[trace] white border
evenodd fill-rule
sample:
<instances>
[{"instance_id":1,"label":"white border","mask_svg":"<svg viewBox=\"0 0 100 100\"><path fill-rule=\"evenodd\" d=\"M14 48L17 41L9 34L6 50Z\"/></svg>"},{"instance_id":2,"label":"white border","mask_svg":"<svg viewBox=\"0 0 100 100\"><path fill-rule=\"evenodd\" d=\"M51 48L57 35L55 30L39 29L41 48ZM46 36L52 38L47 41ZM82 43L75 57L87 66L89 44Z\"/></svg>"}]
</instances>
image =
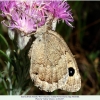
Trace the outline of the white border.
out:
<instances>
[{"instance_id":1,"label":"white border","mask_svg":"<svg viewBox=\"0 0 100 100\"><path fill-rule=\"evenodd\" d=\"M11 100L15 99L13 100L24 100L22 99L27 100L31 100L29 99L34 100L100 100L100 96L98 94L97 96L91 95L86 95L88 96L84 95L85 96L77 95L44 95L46 96L42 95L27 95L17 96L13 95L15 96L0 96L0 100L9 100L7 99Z\"/></svg>"}]
</instances>

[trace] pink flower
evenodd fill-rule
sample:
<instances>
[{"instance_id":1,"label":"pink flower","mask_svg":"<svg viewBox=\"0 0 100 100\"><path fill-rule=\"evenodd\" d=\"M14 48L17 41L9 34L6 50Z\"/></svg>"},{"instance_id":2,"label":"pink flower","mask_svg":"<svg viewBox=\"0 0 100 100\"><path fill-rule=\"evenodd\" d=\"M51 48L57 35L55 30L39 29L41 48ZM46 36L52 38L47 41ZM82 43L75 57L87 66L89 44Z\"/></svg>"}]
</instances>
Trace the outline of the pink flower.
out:
<instances>
[{"instance_id":1,"label":"pink flower","mask_svg":"<svg viewBox=\"0 0 100 100\"><path fill-rule=\"evenodd\" d=\"M65 21L68 25L72 27L73 26L69 23L72 22L73 22L73 18L70 10L68 9L70 8L67 2L62 1L44 0L30 0L30 2L28 2L28 0L19 1L19 0L12 1L8 0L10 1L0 1L0 9L2 12L1 16L6 17L9 23L8 25L3 21L4 24L8 27L12 29L14 29L21 30L19 31L26 33L24 34L28 34L36 31L37 27L40 27L44 25L46 21L46 20L51 14L54 19L56 18L58 21L61 20Z\"/></svg>"}]
</instances>

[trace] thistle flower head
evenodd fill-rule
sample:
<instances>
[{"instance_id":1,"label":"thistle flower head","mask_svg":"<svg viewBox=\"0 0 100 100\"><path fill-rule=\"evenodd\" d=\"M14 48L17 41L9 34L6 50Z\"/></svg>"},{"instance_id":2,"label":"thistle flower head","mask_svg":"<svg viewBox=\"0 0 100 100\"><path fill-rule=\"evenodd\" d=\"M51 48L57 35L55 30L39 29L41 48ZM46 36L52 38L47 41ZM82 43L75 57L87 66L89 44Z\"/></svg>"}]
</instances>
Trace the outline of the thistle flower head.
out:
<instances>
[{"instance_id":1,"label":"thistle flower head","mask_svg":"<svg viewBox=\"0 0 100 100\"><path fill-rule=\"evenodd\" d=\"M38 27L40 27L44 25L47 19L51 14L53 20L54 19L56 18L59 22L59 20L65 21L68 25L72 27L73 26L69 23L72 22L73 22L73 18L70 10L68 9L70 8L67 2L65 2L62 0L58 1L48 0L30 0L30 2L27 0L16 0L12 1L8 0L9 1L0 1L0 9L2 12L1 16L6 17L9 23L10 24L6 24L4 20L3 22L4 24L11 29L15 29L20 30L20 31L25 33L26 34L31 33L36 31Z\"/></svg>"}]
</instances>

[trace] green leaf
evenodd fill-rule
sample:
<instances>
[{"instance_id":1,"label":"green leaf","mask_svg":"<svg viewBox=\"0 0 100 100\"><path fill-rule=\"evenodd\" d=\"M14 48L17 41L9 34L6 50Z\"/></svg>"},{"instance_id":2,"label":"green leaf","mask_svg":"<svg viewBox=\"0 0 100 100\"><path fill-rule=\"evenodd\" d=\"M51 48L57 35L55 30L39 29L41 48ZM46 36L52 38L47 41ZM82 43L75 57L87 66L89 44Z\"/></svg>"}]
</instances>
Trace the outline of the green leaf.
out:
<instances>
[{"instance_id":1,"label":"green leaf","mask_svg":"<svg viewBox=\"0 0 100 100\"><path fill-rule=\"evenodd\" d=\"M92 61L96 59L100 53L100 51L95 51L97 52L91 52L89 56L89 57Z\"/></svg>"},{"instance_id":2,"label":"green leaf","mask_svg":"<svg viewBox=\"0 0 100 100\"><path fill-rule=\"evenodd\" d=\"M3 37L0 33L0 42L1 40L4 44L5 46L6 44L7 48L9 47L8 43L4 37L4 35Z\"/></svg>"},{"instance_id":3,"label":"green leaf","mask_svg":"<svg viewBox=\"0 0 100 100\"><path fill-rule=\"evenodd\" d=\"M10 58L1 50L0 51L0 56L2 56L6 58L9 62L11 62Z\"/></svg>"}]
</instances>

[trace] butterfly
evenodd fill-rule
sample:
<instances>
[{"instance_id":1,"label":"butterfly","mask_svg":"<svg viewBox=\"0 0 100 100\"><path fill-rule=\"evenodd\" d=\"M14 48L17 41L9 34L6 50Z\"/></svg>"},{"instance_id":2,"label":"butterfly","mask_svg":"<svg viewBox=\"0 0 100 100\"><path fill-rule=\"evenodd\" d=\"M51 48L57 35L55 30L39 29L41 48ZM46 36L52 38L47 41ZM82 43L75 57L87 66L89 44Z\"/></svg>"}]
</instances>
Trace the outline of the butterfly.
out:
<instances>
[{"instance_id":1,"label":"butterfly","mask_svg":"<svg viewBox=\"0 0 100 100\"><path fill-rule=\"evenodd\" d=\"M30 76L31 78L34 82L35 86L40 87L38 88L47 92L52 92L57 89L65 90L69 92L74 92L78 91L81 87L81 78L77 64L75 59L69 48L63 38L56 32L48 28L48 25L44 25L44 26L38 29L35 35L36 39L35 40L31 46L30 51L29 49L30 67Z\"/></svg>"}]
</instances>

